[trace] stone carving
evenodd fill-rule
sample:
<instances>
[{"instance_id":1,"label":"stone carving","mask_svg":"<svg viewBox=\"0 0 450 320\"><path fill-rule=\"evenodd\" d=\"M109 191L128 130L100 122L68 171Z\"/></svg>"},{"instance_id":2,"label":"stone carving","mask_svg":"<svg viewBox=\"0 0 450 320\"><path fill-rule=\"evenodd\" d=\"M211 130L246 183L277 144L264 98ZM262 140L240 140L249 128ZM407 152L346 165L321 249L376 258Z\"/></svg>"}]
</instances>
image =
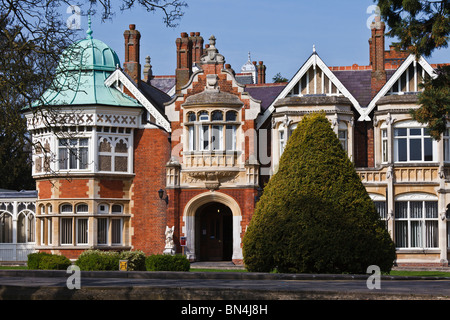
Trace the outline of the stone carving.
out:
<instances>
[{"instance_id":1,"label":"stone carving","mask_svg":"<svg viewBox=\"0 0 450 320\"><path fill-rule=\"evenodd\" d=\"M165 249L163 253L166 254L171 254L171 255L175 254L175 247L173 239L174 227L170 228L167 226L166 225L165 237L166 235L165 245Z\"/></svg>"}]
</instances>

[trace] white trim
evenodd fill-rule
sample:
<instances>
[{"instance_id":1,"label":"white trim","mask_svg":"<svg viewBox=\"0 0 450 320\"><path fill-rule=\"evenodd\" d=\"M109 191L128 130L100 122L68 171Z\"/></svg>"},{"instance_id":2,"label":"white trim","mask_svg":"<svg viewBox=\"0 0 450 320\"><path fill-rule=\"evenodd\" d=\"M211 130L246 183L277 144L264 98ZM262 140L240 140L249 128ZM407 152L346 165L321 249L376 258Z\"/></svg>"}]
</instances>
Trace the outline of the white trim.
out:
<instances>
[{"instance_id":1,"label":"white trim","mask_svg":"<svg viewBox=\"0 0 450 320\"><path fill-rule=\"evenodd\" d=\"M363 109L359 103L333 73L319 56L317 53L313 53L300 69L289 82L287 85L271 104L267 109L262 116L258 117L257 122L257 129L259 129L262 125L275 110L274 106L277 101L286 97L290 93L293 88L301 79L305 73L308 75L308 70L312 67L318 66L322 71L322 77L327 76L329 80L329 85L334 84L344 97L348 98L352 103L355 108L359 113L361 115L360 119L367 121L371 119L367 116L366 116Z\"/></svg>"},{"instance_id":2,"label":"white trim","mask_svg":"<svg viewBox=\"0 0 450 320\"><path fill-rule=\"evenodd\" d=\"M372 100L369 104L367 108L366 107L365 112L358 120L360 121L367 120L371 112L376 106L376 104L380 98L384 97L395 83L397 81L398 81L403 74L409 67L411 63L415 63L416 59L415 60L415 55L411 54L402 64L396 71L383 87ZM427 72L431 77L435 78L437 76L430 64L421 56L417 62L422 66L423 70Z\"/></svg>"},{"instance_id":3,"label":"white trim","mask_svg":"<svg viewBox=\"0 0 450 320\"><path fill-rule=\"evenodd\" d=\"M143 106L156 120L156 124L164 128L167 132L171 132L171 125L167 120L158 110L141 92L136 86L132 80L120 69L116 69L105 81L105 85L109 87L113 86L120 90L120 83L126 87L133 95Z\"/></svg>"}]
</instances>

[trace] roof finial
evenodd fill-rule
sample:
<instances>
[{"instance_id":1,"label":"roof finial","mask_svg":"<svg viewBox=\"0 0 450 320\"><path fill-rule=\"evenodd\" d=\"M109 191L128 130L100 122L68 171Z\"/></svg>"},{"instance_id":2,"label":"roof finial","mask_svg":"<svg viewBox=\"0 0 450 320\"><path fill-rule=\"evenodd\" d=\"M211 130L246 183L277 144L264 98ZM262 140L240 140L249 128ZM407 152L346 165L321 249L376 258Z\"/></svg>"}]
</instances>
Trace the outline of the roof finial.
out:
<instances>
[{"instance_id":1,"label":"roof finial","mask_svg":"<svg viewBox=\"0 0 450 320\"><path fill-rule=\"evenodd\" d=\"M316 48L314 44L313 46L313 53L317 52L316 51Z\"/></svg>"},{"instance_id":2,"label":"roof finial","mask_svg":"<svg viewBox=\"0 0 450 320\"><path fill-rule=\"evenodd\" d=\"M93 32L91 28L91 15L89 11L88 18L88 22L87 39L91 39L93 38L92 35Z\"/></svg>"}]
</instances>

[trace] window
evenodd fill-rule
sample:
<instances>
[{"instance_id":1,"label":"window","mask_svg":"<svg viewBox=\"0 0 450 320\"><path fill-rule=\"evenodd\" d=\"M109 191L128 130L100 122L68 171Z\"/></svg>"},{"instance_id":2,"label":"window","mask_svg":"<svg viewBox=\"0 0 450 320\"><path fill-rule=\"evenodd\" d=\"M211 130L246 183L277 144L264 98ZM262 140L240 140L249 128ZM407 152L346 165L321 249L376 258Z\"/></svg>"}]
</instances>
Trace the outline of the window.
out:
<instances>
[{"instance_id":1,"label":"window","mask_svg":"<svg viewBox=\"0 0 450 320\"><path fill-rule=\"evenodd\" d=\"M122 244L122 219L112 219L111 222L111 241L113 245L118 245Z\"/></svg>"},{"instance_id":2,"label":"window","mask_svg":"<svg viewBox=\"0 0 450 320\"><path fill-rule=\"evenodd\" d=\"M185 124L187 129L188 141L188 151L223 151L225 150L236 151L236 135L238 124L232 122L236 122L237 118L237 112L233 111L227 111L225 114L225 122L224 119L224 112L216 110L210 114L206 111L202 111L198 112L198 122L195 122L196 118L196 114L190 111L187 115L187 121Z\"/></svg>"},{"instance_id":3,"label":"window","mask_svg":"<svg viewBox=\"0 0 450 320\"><path fill-rule=\"evenodd\" d=\"M280 148L279 153L280 151L280 158L284 151L285 145L286 144L285 137L285 133L284 128L280 130L279 131L279 142Z\"/></svg>"},{"instance_id":4,"label":"window","mask_svg":"<svg viewBox=\"0 0 450 320\"><path fill-rule=\"evenodd\" d=\"M61 244L64 245L72 244L72 225L73 219L71 218L61 218L60 234L61 236Z\"/></svg>"},{"instance_id":5,"label":"window","mask_svg":"<svg viewBox=\"0 0 450 320\"><path fill-rule=\"evenodd\" d=\"M388 162L388 144L387 129L383 129L381 130L382 148L382 162L384 163Z\"/></svg>"},{"instance_id":6,"label":"window","mask_svg":"<svg viewBox=\"0 0 450 320\"><path fill-rule=\"evenodd\" d=\"M108 232L108 219L106 218L98 218L97 221L97 243L102 245L106 245L108 237L107 238Z\"/></svg>"},{"instance_id":7,"label":"window","mask_svg":"<svg viewBox=\"0 0 450 320\"><path fill-rule=\"evenodd\" d=\"M98 212L101 214L105 214L109 213L109 205L107 204L100 204L98 208Z\"/></svg>"},{"instance_id":8,"label":"window","mask_svg":"<svg viewBox=\"0 0 450 320\"><path fill-rule=\"evenodd\" d=\"M76 219L77 229L77 244L88 244L88 219L86 218L78 218Z\"/></svg>"},{"instance_id":9,"label":"window","mask_svg":"<svg viewBox=\"0 0 450 320\"><path fill-rule=\"evenodd\" d=\"M396 247L401 248L438 248L438 206L437 201L415 201L395 201L395 239Z\"/></svg>"},{"instance_id":10,"label":"window","mask_svg":"<svg viewBox=\"0 0 450 320\"><path fill-rule=\"evenodd\" d=\"M59 139L58 154L59 170L65 170L70 169L77 170L88 169L88 138L80 138L78 139Z\"/></svg>"},{"instance_id":11,"label":"window","mask_svg":"<svg viewBox=\"0 0 450 320\"><path fill-rule=\"evenodd\" d=\"M101 171L128 172L128 145L129 141L128 138L116 137L100 137L98 143L98 158L99 170Z\"/></svg>"},{"instance_id":12,"label":"window","mask_svg":"<svg viewBox=\"0 0 450 320\"><path fill-rule=\"evenodd\" d=\"M426 128L394 128L394 158L395 162L427 162L436 161L435 149L436 143L430 136Z\"/></svg>"},{"instance_id":13,"label":"window","mask_svg":"<svg viewBox=\"0 0 450 320\"><path fill-rule=\"evenodd\" d=\"M73 213L73 206L70 204L65 204L61 205L60 210L61 208L61 213Z\"/></svg>"},{"instance_id":14,"label":"window","mask_svg":"<svg viewBox=\"0 0 450 320\"><path fill-rule=\"evenodd\" d=\"M88 213L88 205L86 204L78 204L76 208L76 213Z\"/></svg>"},{"instance_id":15,"label":"window","mask_svg":"<svg viewBox=\"0 0 450 320\"><path fill-rule=\"evenodd\" d=\"M450 130L448 129L447 128L444 132L443 137L444 151L443 149L444 155L444 161L446 162L450 162Z\"/></svg>"},{"instance_id":16,"label":"window","mask_svg":"<svg viewBox=\"0 0 450 320\"><path fill-rule=\"evenodd\" d=\"M348 152L347 143L347 130L340 130L342 129L338 130L338 137L344 151Z\"/></svg>"},{"instance_id":17,"label":"window","mask_svg":"<svg viewBox=\"0 0 450 320\"><path fill-rule=\"evenodd\" d=\"M119 214L123 213L123 209L122 205L113 205L111 209L112 209L112 213L114 214L121 213Z\"/></svg>"},{"instance_id":18,"label":"window","mask_svg":"<svg viewBox=\"0 0 450 320\"><path fill-rule=\"evenodd\" d=\"M13 223L12 215L8 212L4 211L0 211L0 243L12 243L13 241L13 227L12 223Z\"/></svg>"},{"instance_id":19,"label":"window","mask_svg":"<svg viewBox=\"0 0 450 320\"><path fill-rule=\"evenodd\" d=\"M34 242L35 240L35 218L33 212L27 210L19 213L17 221L17 242L20 243Z\"/></svg>"}]
</instances>

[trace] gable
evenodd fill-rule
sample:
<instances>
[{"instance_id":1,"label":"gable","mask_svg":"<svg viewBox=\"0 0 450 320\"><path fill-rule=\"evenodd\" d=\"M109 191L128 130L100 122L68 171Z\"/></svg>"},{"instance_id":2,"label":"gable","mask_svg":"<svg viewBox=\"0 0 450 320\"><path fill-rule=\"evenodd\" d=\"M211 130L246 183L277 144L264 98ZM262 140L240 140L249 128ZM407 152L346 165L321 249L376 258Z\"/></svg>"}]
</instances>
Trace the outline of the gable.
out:
<instances>
[{"instance_id":1,"label":"gable","mask_svg":"<svg viewBox=\"0 0 450 320\"><path fill-rule=\"evenodd\" d=\"M277 100L292 96L299 96L299 97L312 95L329 96L340 96L348 98L354 107L362 117L364 113L359 103L355 98L342 83L333 73L318 55L315 51L289 82L286 86L258 120L257 127L259 128L269 117L275 109L274 105L276 104Z\"/></svg>"},{"instance_id":2,"label":"gable","mask_svg":"<svg viewBox=\"0 0 450 320\"><path fill-rule=\"evenodd\" d=\"M420 84L426 77L436 77L433 67L421 56L420 59L416 60L415 56L411 54L390 78L383 87L372 100L365 111L365 114L361 116L359 120L364 118L368 118L370 113L375 109L379 100L384 97L390 95L398 95L417 94L420 90Z\"/></svg>"},{"instance_id":3,"label":"gable","mask_svg":"<svg viewBox=\"0 0 450 320\"><path fill-rule=\"evenodd\" d=\"M105 80L105 85L110 87L113 86L119 89L122 85L127 88L149 113L155 120L155 124L163 128L168 132L171 132L171 127L169 122L153 103L139 90L131 79L121 70L117 69L113 74Z\"/></svg>"}]
</instances>

